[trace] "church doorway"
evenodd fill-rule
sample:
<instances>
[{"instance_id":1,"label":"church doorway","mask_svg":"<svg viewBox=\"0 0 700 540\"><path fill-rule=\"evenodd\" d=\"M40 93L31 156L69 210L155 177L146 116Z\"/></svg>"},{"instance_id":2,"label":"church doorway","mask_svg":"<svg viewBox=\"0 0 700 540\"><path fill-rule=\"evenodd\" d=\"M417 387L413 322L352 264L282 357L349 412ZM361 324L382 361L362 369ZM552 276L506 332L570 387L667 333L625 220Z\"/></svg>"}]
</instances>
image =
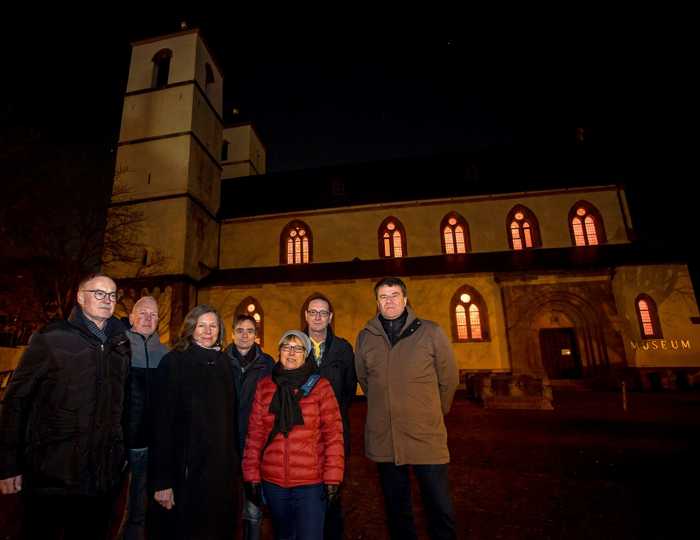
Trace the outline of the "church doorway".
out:
<instances>
[{"instance_id":1,"label":"church doorway","mask_svg":"<svg viewBox=\"0 0 700 540\"><path fill-rule=\"evenodd\" d=\"M541 356L546 373L550 379L577 379L582 377L581 360L579 354L577 345L576 332L574 328L544 328L539 330L539 336Z\"/></svg>"}]
</instances>

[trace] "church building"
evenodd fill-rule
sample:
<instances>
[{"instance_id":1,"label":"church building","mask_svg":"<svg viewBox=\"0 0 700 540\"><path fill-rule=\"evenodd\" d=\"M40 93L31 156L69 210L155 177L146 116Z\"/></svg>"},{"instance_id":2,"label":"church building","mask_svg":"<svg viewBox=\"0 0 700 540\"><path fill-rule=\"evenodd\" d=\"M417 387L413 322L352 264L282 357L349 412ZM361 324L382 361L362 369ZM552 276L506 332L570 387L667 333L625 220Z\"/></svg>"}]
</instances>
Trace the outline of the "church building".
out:
<instances>
[{"instance_id":1,"label":"church building","mask_svg":"<svg viewBox=\"0 0 700 540\"><path fill-rule=\"evenodd\" d=\"M261 346L276 357L276 343L284 330L302 327L304 303L313 292L321 292L332 300L334 331L352 342L376 309L372 285L383 276L399 276L408 286L408 299L419 317L438 322L450 337L465 389L488 406L551 408L553 385L598 384L614 387L624 380L643 389L692 385L700 371L700 332L698 307L685 261L644 251L636 242L625 189L620 176L583 146L531 150L482 149L461 154L267 174L266 148L252 124L223 125L223 73L197 29L134 43L119 136L112 207L144 217L139 236L144 247L132 263L107 262L103 271L116 278L123 295L119 308L125 313L139 296L150 293L160 300L162 340L174 341L187 311L201 302L217 307L226 322L229 341L233 316L247 312L257 320Z\"/></svg>"}]
</instances>

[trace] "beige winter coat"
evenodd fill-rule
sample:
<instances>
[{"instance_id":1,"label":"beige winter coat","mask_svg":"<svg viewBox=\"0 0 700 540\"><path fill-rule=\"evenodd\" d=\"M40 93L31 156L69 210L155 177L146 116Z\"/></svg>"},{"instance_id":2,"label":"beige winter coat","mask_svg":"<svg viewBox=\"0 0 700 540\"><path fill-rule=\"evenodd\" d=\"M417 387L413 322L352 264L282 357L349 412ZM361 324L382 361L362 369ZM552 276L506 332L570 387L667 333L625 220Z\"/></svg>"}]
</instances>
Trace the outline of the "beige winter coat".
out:
<instances>
[{"instance_id":1,"label":"beige winter coat","mask_svg":"<svg viewBox=\"0 0 700 540\"><path fill-rule=\"evenodd\" d=\"M450 409L459 378L457 368L450 343L441 328L433 321L417 320L413 311L407 307L409 313L402 331L402 338L392 347L377 316L370 320L358 336L355 351L355 362L359 382L367 398L367 416L365 430L365 451L368 458L376 462L393 462L398 465L409 464L441 464L449 462L446 430L443 417Z\"/></svg>"}]
</instances>

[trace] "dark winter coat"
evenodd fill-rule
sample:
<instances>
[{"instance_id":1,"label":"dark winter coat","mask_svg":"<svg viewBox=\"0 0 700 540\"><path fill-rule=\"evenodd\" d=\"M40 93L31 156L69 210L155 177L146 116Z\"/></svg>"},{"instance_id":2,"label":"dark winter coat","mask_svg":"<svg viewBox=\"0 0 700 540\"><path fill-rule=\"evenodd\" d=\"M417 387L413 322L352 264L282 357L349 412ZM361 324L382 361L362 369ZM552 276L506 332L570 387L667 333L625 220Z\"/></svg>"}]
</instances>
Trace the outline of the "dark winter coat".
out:
<instances>
[{"instance_id":1,"label":"dark winter coat","mask_svg":"<svg viewBox=\"0 0 700 540\"><path fill-rule=\"evenodd\" d=\"M229 359L233 371L233 375L238 401L239 450L242 455L245 444L249 418L258 381L270 374L275 363L272 357L267 354L255 343L250 353L254 356L251 362L242 370L240 356L232 343L225 351Z\"/></svg>"},{"instance_id":2,"label":"dark winter coat","mask_svg":"<svg viewBox=\"0 0 700 540\"><path fill-rule=\"evenodd\" d=\"M329 381L332 387L339 406L343 424L345 454L348 458L350 454L350 431L349 408L357 391L357 378L353 350L349 342L342 338L334 335L330 326L328 326L324 349L319 368L318 373Z\"/></svg>"},{"instance_id":3,"label":"dark winter coat","mask_svg":"<svg viewBox=\"0 0 700 540\"><path fill-rule=\"evenodd\" d=\"M131 366L128 383L129 387L127 408L126 439L126 447L136 449L149 447L152 434L153 394L153 382L155 371L164 355L168 353L169 349L161 343L157 332L147 337L130 330L126 332L131 344Z\"/></svg>"},{"instance_id":4,"label":"dark winter coat","mask_svg":"<svg viewBox=\"0 0 700 540\"><path fill-rule=\"evenodd\" d=\"M227 358L223 353L192 344L185 352L172 351L162 359L156 373L156 398L159 406L155 409L154 437L149 451L152 455L154 491L173 488L175 505L171 511L176 522L176 538L191 540L198 539L232 539L238 519L236 515L238 490L240 483L240 460L237 442L238 437L235 388Z\"/></svg>"},{"instance_id":5,"label":"dark winter coat","mask_svg":"<svg viewBox=\"0 0 700 540\"><path fill-rule=\"evenodd\" d=\"M126 465L122 422L126 382L129 369L130 348L123 323L112 316L103 327L108 339L104 344L87 327L80 308L75 307L68 320L52 323L33 336L14 373L6 392L0 417L0 478L23 475L23 492L62 495L98 495L108 493L120 480Z\"/></svg>"},{"instance_id":6,"label":"dark winter coat","mask_svg":"<svg viewBox=\"0 0 700 540\"><path fill-rule=\"evenodd\" d=\"M398 465L411 464L441 464L449 462L447 435L443 415L448 413L459 381L458 370L450 343L441 328L435 322L417 319L411 308L407 306L408 316L397 342L392 346L378 317L372 318L358 336L355 351L355 360L359 382L367 397L367 415L365 427L365 451L368 458L377 462L393 462Z\"/></svg>"},{"instance_id":7,"label":"dark winter coat","mask_svg":"<svg viewBox=\"0 0 700 540\"><path fill-rule=\"evenodd\" d=\"M295 425L286 438L279 432L262 452L274 424L275 416L268 410L277 387L270 376L259 381L250 418L243 463L244 480L248 482L259 482L263 480L287 488L323 483L328 484L338 484L342 482L344 470L344 455L341 418L333 391L327 380L320 378L310 393L299 401L304 421L303 425Z\"/></svg>"}]
</instances>

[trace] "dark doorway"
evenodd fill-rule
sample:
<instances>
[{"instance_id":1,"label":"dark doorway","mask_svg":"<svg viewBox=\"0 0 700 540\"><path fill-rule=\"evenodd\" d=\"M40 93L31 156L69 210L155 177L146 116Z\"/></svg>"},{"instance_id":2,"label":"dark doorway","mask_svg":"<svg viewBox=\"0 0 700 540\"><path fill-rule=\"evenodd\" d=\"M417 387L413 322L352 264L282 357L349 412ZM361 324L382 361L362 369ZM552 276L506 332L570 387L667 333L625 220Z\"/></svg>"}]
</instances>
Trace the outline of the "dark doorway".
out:
<instances>
[{"instance_id":1,"label":"dark doorway","mask_svg":"<svg viewBox=\"0 0 700 540\"><path fill-rule=\"evenodd\" d=\"M581 366L576 339L576 334L574 328L559 328L555 329L541 329L539 335L542 358L545 370L550 379L574 379L581 378Z\"/></svg>"}]
</instances>

